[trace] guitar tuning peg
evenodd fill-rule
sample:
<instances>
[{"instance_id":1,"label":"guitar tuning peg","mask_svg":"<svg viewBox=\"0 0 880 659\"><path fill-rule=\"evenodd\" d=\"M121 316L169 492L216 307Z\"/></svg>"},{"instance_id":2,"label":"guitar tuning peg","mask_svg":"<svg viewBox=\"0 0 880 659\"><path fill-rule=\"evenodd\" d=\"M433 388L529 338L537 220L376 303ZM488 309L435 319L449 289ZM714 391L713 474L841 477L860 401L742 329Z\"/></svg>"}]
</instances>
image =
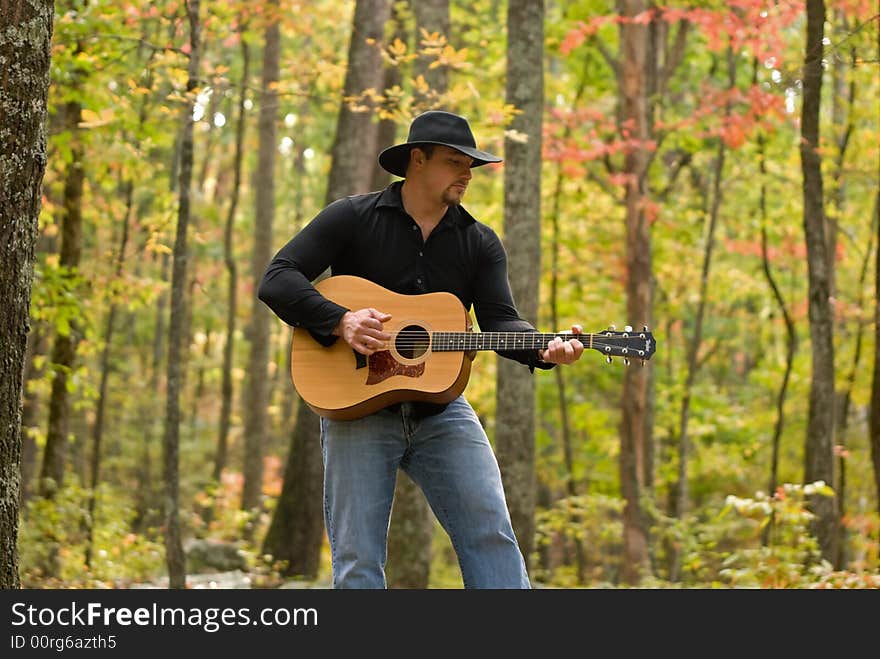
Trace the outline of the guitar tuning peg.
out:
<instances>
[{"instance_id":1,"label":"guitar tuning peg","mask_svg":"<svg viewBox=\"0 0 880 659\"><path fill-rule=\"evenodd\" d=\"M628 358L624 358L623 361L626 366L628 366L630 363L630 359Z\"/></svg>"},{"instance_id":2,"label":"guitar tuning peg","mask_svg":"<svg viewBox=\"0 0 880 659\"><path fill-rule=\"evenodd\" d=\"M647 332L649 331L649 327L646 325L644 325L642 331Z\"/></svg>"},{"instance_id":3,"label":"guitar tuning peg","mask_svg":"<svg viewBox=\"0 0 880 659\"><path fill-rule=\"evenodd\" d=\"M614 324L610 325L609 325L608 329L611 331L615 331L616 329L616 325L612 325Z\"/></svg>"},{"instance_id":4,"label":"guitar tuning peg","mask_svg":"<svg viewBox=\"0 0 880 659\"><path fill-rule=\"evenodd\" d=\"M647 362L647 360L643 359L640 360L640 364L642 367L646 366Z\"/></svg>"},{"instance_id":5,"label":"guitar tuning peg","mask_svg":"<svg viewBox=\"0 0 880 659\"><path fill-rule=\"evenodd\" d=\"M632 332L633 329L632 326L628 325L626 325L624 329L625 332Z\"/></svg>"},{"instance_id":6,"label":"guitar tuning peg","mask_svg":"<svg viewBox=\"0 0 880 659\"><path fill-rule=\"evenodd\" d=\"M611 364L613 361L611 356L607 356L606 358L606 362L609 364Z\"/></svg>"}]
</instances>

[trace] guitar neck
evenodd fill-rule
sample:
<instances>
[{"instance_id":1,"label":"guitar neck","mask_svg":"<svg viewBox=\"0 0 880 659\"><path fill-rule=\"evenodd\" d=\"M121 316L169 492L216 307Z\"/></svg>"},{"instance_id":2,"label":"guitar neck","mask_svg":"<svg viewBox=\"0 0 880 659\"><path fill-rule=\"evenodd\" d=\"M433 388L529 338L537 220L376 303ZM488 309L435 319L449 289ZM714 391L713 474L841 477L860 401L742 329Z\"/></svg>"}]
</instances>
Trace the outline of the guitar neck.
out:
<instances>
[{"instance_id":1,"label":"guitar neck","mask_svg":"<svg viewBox=\"0 0 880 659\"><path fill-rule=\"evenodd\" d=\"M567 340L576 337L587 347L592 347L593 334L549 333L527 332L432 332L431 349L436 352L495 350L531 350L546 349L551 340L557 337Z\"/></svg>"}]
</instances>

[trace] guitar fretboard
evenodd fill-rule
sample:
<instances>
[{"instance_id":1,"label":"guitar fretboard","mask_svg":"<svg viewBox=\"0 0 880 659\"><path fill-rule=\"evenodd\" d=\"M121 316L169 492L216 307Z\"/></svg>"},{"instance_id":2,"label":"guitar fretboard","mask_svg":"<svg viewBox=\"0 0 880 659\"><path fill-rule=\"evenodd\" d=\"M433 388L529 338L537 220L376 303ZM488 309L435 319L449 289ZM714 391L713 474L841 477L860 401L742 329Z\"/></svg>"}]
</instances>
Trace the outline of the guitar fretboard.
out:
<instances>
[{"instance_id":1,"label":"guitar fretboard","mask_svg":"<svg viewBox=\"0 0 880 659\"><path fill-rule=\"evenodd\" d=\"M531 350L546 349L550 341L557 337L567 340L576 337L587 347L591 347L593 335L589 334L576 335L569 333L506 332L432 332L431 349L436 352L491 350Z\"/></svg>"}]
</instances>

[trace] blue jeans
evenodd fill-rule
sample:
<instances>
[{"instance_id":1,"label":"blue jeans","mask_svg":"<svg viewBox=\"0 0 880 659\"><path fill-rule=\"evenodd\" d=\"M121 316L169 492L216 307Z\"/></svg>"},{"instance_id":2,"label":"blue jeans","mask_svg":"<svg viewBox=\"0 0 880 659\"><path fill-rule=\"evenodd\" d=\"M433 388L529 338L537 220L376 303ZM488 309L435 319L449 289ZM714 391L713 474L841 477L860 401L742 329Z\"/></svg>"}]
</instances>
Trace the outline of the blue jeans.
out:
<instances>
[{"instance_id":1,"label":"blue jeans","mask_svg":"<svg viewBox=\"0 0 880 659\"><path fill-rule=\"evenodd\" d=\"M433 511L452 541L466 588L531 588L526 569L513 532L496 458L477 416L462 395L437 415L414 419L411 404L405 403L393 411L386 409L352 422L321 419L321 437L324 465L324 515L331 551L334 588L386 588L385 567L389 522L398 468L403 469L423 491Z\"/></svg>"}]
</instances>

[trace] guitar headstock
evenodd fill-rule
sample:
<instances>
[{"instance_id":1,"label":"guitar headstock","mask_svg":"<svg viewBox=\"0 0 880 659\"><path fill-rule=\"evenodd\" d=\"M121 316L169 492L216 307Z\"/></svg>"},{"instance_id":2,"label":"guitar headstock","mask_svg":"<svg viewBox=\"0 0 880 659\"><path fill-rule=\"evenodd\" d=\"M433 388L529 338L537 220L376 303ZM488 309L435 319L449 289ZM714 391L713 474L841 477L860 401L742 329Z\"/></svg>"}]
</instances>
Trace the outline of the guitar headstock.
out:
<instances>
[{"instance_id":1,"label":"guitar headstock","mask_svg":"<svg viewBox=\"0 0 880 659\"><path fill-rule=\"evenodd\" d=\"M656 341L646 325L640 330L635 330L630 326L626 326L623 331L619 331L612 325L606 330L591 334L588 341L583 341L587 347L597 350L606 356L606 361L611 363L614 356L622 357L625 364L629 364L631 360L640 360L643 366L652 357L656 349Z\"/></svg>"}]
</instances>

